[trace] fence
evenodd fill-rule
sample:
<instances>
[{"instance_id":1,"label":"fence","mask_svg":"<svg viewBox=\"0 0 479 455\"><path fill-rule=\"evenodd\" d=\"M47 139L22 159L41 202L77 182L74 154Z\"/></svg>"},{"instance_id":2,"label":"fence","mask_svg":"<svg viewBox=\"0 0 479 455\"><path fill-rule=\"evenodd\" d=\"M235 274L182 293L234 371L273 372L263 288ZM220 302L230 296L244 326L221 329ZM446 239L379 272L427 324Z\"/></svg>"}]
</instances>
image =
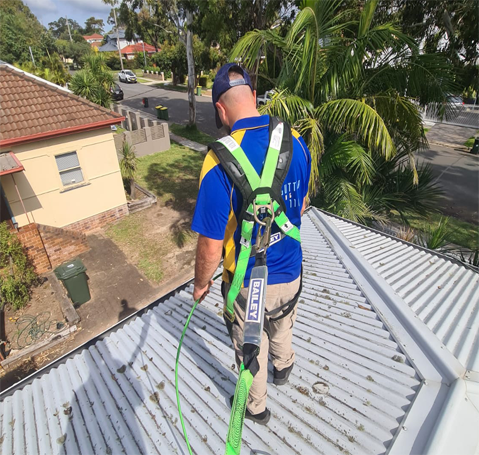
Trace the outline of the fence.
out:
<instances>
[{"instance_id":1,"label":"fence","mask_svg":"<svg viewBox=\"0 0 479 455\"><path fill-rule=\"evenodd\" d=\"M465 104L456 107L446 116L442 120L436 109L425 109L423 112L423 120L437 123L441 123L477 129L479 129L479 105Z\"/></svg>"},{"instance_id":2,"label":"fence","mask_svg":"<svg viewBox=\"0 0 479 455\"><path fill-rule=\"evenodd\" d=\"M125 140L130 144L134 146L136 155L140 157L151 154L165 151L170 149L170 140L168 124L165 122L159 122L143 115L139 112L127 109L120 105L113 105L113 110L119 113L125 117L122 126L126 131L120 134L115 134L114 138L117 154L121 155L122 144Z\"/></svg>"}]
</instances>

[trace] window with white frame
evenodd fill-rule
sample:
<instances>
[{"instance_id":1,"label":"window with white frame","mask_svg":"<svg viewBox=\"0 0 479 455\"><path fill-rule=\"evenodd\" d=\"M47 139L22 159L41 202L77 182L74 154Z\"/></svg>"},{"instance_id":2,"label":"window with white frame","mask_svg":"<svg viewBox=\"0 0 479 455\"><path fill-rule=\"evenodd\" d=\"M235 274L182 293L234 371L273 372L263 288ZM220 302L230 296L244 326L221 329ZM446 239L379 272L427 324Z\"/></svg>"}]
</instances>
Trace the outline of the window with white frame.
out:
<instances>
[{"instance_id":1,"label":"window with white frame","mask_svg":"<svg viewBox=\"0 0 479 455\"><path fill-rule=\"evenodd\" d=\"M60 174L63 186L67 186L76 184L80 183L84 181L83 175L78 158L76 151L55 156L56 161Z\"/></svg>"}]
</instances>

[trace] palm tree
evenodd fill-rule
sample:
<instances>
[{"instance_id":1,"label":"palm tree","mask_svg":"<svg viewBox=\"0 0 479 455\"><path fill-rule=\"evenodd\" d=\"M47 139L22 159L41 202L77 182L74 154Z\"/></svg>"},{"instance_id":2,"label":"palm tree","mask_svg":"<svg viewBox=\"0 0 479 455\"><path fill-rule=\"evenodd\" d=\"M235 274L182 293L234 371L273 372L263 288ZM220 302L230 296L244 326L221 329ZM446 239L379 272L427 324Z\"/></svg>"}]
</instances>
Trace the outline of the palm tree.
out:
<instances>
[{"instance_id":1,"label":"palm tree","mask_svg":"<svg viewBox=\"0 0 479 455\"><path fill-rule=\"evenodd\" d=\"M114 80L109 67L107 65L104 56L98 53L88 54L84 59L84 68L76 73L71 80L70 89L76 94L104 107L109 107L111 102L110 88L114 85Z\"/></svg>"},{"instance_id":2,"label":"palm tree","mask_svg":"<svg viewBox=\"0 0 479 455\"><path fill-rule=\"evenodd\" d=\"M411 200L423 193L425 183L430 194L438 195L430 180L422 182L422 189L418 192L419 178L427 179L431 171L416 168L414 155L427 147L420 112L421 107L434 105L442 106L448 92L453 92L453 76L448 63L440 55L423 55L415 42L391 23L376 24L373 17L379 0L367 0L362 11L344 10L342 0L305 0L286 37L282 37L273 30L255 30L244 36L233 49L231 58L239 60L250 70L257 69L258 56L267 56L259 68L259 76L277 88L273 100L262 108L262 112L280 116L294 125L305 138L312 154L313 162L310 192L314 194L320 189L320 205L350 219L363 222L383 219L392 209L405 216L408 211L415 211L419 205L408 207L401 201ZM401 172L401 181L409 174L411 197L392 198L387 186L377 182L386 178L382 173L387 162L400 168L388 167L388 172ZM379 189L387 192L380 199ZM430 203L424 205L431 209Z\"/></svg>"},{"instance_id":3,"label":"palm tree","mask_svg":"<svg viewBox=\"0 0 479 455\"><path fill-rule=\"evenodd\" d=\"M119 163L120 167L121 174L123 179L128 182L130 191L130 196L133 200L135 197L135 177L138 161L134 150L134 146L131 145L125 140L122 145L122 157Z\"/></svg>"}]
</instances>

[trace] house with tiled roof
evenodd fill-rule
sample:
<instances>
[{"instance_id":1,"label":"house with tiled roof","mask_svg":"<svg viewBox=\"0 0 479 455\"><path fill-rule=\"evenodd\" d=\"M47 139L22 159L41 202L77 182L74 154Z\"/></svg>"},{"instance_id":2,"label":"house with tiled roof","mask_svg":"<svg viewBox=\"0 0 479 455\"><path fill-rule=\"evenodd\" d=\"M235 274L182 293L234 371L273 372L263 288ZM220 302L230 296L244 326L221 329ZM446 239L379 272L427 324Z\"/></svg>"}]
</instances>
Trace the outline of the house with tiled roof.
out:
<instances>
[{"instance_id":1,"label":"house with tiled roof","mask_svg":"<svg viewBox=\"0 0 479 455\"><path fill-rule=\"evenodd\" d=\"M121 50L122 55L128 60L133 60L135 57L135 55L141 52L145 52L148 55L153 55L156 51L155 47L149 44L143 42L141 43L137 43L127 46Z\"/></svg>"},{"instance_id":2,"label":"house with tiled roof","mask_svg":"<svg viewBox=\"0 0 479 455\"><path fill-rule=\"evenodd\" d=\"M103 36L97 33L94 33L96 34L82 36L92 47L100 47L102 42L103 42Z\"/></svg>"},{"instance_id":3,"label":"house with tiled roof","mask_svg":"<svg viewBox=\"0 0 479 455\"><path fill-rule=\"evenodd\" d=\"M111 126L120 124L124 118L120 115L77 96L68 90L6 64L0 64L0 191L1 221L6 221L24 244L39 273L45 272L64 260L85 250L86 246L84 235L108 222L124 216L128 211Z\"/></svg>"}]
</instances>

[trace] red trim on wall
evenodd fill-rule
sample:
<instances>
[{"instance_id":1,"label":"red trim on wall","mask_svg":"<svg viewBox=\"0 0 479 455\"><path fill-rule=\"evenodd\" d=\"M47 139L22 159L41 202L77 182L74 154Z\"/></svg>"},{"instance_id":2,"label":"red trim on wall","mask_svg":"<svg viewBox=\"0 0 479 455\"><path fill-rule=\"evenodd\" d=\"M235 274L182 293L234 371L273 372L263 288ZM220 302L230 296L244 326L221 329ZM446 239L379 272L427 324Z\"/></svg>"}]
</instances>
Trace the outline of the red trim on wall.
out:
<instances>
[{"instance_id":1,"label":"red trim on wall","mask_svg":"<svg viewBox=\"0 0 479 455\"><path fill-rule=\"evenodd\" d=\"M40 140L48 139L59 136L74 134L79 132L88 131L99 129L116 124L119 124L126 119L124 116L116 118L102 121L73 127L66 128L25 136L0 141L0 147L15 145L32 142Z\"/></svg>"}]
</instances>

